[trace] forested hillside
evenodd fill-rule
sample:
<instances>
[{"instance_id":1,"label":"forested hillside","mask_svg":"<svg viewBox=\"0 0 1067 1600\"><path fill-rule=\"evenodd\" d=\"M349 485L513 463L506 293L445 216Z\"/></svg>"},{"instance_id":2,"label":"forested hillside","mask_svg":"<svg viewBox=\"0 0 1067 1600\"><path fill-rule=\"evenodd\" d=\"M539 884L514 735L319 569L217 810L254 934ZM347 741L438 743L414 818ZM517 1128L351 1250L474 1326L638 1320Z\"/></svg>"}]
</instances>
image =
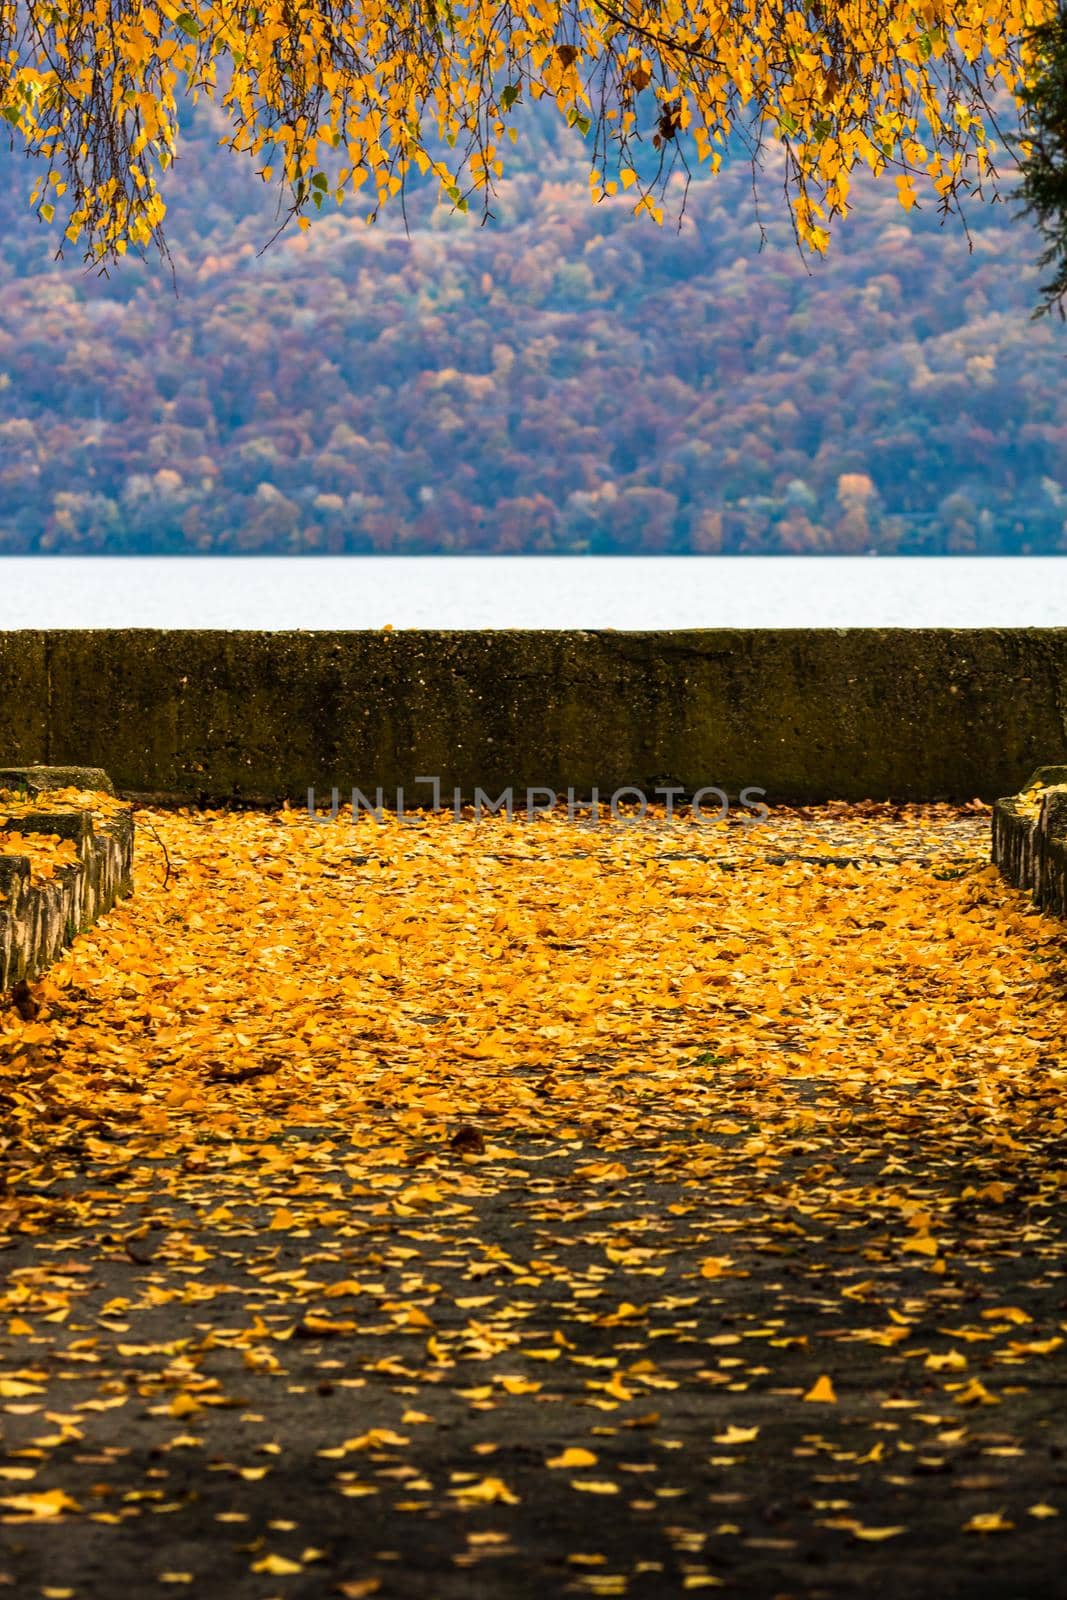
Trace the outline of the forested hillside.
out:
<instances>
[{"instance_id":1,"label":"forested hillside","mask_svg":"<svg viewBox=\"0 0 1067 1600\"><path fill-rule=\"evenodd\" d=\"M369 230L352 210L324 212L308 233L286 233L260 255L275 226L274 198L245 161L214 149L219 129L199 111L170 186L167 230L174 264L128 261L106 278L51 258L60 237L26 212L27 168L0 153L0 551L11 552L938 552L1067 551L1067 334L1052 319L1028 320L1037 295L1036 239L1007 206L972 209L971 240L929 208L903 213L888 183L836 235L828 261L800 259L772 178L762 192L763 250L745 161L691 185L682 224L657 227L623 199L589 205L586 152L577 136L541 130L515 153L521 157L489 223L436 210L427 191L410 196L406 236L399 210Z\"/></svg>"}]
</instances>

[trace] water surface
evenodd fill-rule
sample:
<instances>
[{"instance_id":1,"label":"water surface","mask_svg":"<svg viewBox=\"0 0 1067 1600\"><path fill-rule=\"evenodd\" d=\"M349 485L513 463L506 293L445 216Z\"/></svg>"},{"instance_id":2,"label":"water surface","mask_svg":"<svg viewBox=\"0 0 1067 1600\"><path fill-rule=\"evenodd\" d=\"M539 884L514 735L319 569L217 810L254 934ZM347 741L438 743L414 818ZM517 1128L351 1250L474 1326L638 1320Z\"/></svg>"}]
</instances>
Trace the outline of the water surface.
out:
<instances>
[{"instance_id":1,"label":"water surface","mask_svg":"<svg viewBox=\"0 0 1067 1600\"><path fill-rule=\"evenodd\" d=\"M331 558L107 557L9 557L0 559L0 628L149 627L247 629L497 628L909 627L1067 626L1067 558L675 557L356 557Z\"/></svg>"}]
</instances>

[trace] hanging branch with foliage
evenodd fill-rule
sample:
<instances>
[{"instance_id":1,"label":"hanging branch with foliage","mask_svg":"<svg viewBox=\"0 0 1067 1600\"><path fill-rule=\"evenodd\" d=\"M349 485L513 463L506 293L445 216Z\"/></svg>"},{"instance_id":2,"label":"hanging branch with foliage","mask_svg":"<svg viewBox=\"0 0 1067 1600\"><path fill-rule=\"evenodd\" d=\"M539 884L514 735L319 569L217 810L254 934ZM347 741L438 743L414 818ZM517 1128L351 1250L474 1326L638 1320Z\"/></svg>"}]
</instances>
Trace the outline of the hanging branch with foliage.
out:
<instances>
[{"instance_id":1,"label":"hanging branch with foliage","mask_svg":"<svg viewBox=\"0 0 1067 1600\"><path fill-rule=\"evenodd\" d=\"M1064 300L1067 295L1067 6L1060 6L1044 24L1034 30L1028 43L1040 66L1021 94L1026 138L1020 142L1021 182L1013 197L1022 200L1045 242L1046 248L1038 260L1041 267L1053 266L1053 277L1040 287L1044 299L1033 314L1039 317L1056 307L1064 319Z\"/></svg>"},{"instance_id":2,"label":"hanging branch with foliage","mask_svg":"<svg viewBox=\"0 0 1067 1600\"><path fill-rule=\"evenodd\" d=\"M666 187L678 166L719 165L728 140L745 137L753 154L778 144L798 239L813 251L825 251L832 222L849 208L850 175L857 167L892 175L905 208L928 189L945 212L996 185L996 106L1025 97L1052 0L809 0L808 5L748 0L366 0L0 0L0 114L36 165L31 204L97 263L161 240L164 205L157 183L177 153L179 105L209 95L222 106L231 126L225 143L255 159L263 178L284 185L284 217L306 227L310 211L361 193L371 217L418 172L436 179L453 206L488 206L520 104L547 99L590 140L592 198L630 190L635 209L662 221ZM1034 202L1043 204L1040 174L1034 171Z\"/></svg>"}]
</instances>

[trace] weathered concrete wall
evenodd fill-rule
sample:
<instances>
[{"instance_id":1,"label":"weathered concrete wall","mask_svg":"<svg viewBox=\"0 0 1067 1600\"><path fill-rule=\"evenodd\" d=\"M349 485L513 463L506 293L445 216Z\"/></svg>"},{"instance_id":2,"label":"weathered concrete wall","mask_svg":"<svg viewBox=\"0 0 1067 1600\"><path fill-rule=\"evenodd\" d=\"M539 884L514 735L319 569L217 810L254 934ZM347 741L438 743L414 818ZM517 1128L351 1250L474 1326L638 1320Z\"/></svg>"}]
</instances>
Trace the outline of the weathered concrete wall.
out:
<instances>
[{"instance_id":1,"label":"weathered concrete wall","mask_svg":"<svg viewBox=\"0 0 1067 1600\"><path fill-rule=\"evenodd\" d=\"M1067 629L1058 630L720 630L643 633L563 631L276 633L133 630L0 633L0 749L17 759L105 764L121 793L215 800L303 800L310 783L318 790L408 786L421 774L438 775L446 790L538 785L605 792L666 774L687 788L760 786L772 802L849 798L993 798L1015 790L1038 762L1067 758Z\"/></svg>"},{"instance_id":2,"label":"weathered concrete wall","mask_svg":"<svg viewBox=\"0 0 1067 1600\"><path fill-rule=\"evenodd\" d=\"M58 868L52 878L34 882L29 857L13 852L0 852L0 992L43 971L75 937L112 906L117 898L132 893L133 820L127 807L95 819L91 810L51 803L46 783L25 786L36 803L16 813L5 807L5 827L8 835L53 834L76 843L77 859ZM14 772L6 768L0 788L17 782ZM52 782L60 786L66 781L61 773Z\"/></svg>"},{"instance_id":3,"label":"weathered concrete wall","mask_svg":"<svg viewBox=\"0 0 1067 1600\"><path fill-rule=\"evenodd\" d=\"M1036 907L1061 917L1067 916L1067 765L1040 767L1018 795L998 799L994 808L992 834L992 860L1013 887L1030 890Z\"/></svg>"}]
</instances>

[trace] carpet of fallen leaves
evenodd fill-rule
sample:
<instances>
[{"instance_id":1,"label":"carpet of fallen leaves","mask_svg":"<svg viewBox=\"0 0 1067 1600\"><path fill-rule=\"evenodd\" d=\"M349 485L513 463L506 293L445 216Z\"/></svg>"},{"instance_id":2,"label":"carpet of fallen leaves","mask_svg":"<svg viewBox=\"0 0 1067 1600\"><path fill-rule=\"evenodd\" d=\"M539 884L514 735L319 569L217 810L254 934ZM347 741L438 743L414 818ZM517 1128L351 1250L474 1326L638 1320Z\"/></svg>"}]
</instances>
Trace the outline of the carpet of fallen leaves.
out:
<instances>
[{"instance_id":1,"label":"carpet of fallen leaves","mask_svg":"<svg viewBox=\"0 0 1067 1600\"><path fill-rule=\"evenodd\" d=\"M0 856L15 855L30 860L30 882L36 885L55 877L57 869L74 865L79 857L74 840L61 838L57 833L19 831L18 823L27 816L43 811L49 814L68 813L87 813L95 824L104 823L118 811L125 809L125 803L114 796L71 788L49 791L42 797L33 798L0 786ZM0 906L6 897L0 891Z\"/></svg>"},{"instance_id":2,"label":"carpet of fallen leaves","mask_svg":"<svg viewBox=\"0 0 1067 1600\"><path fill-rule=\"evenodd\" d=\"M24 834L4 827L7 819L0 810L0 856L18 856L30 861L30 883L36 886L55 877L58 868L73 866L77 861L77 847L73 840L62 839L58 834L48 833ZM7 896L0 890L0 906ZM0 807L3 807L4 793L0 790Z\"/></svg>"},{"instance_id":3,"label":"carpet of fallen leaves","mask_svg":"<svg viewBox=\"0 0 1067 1600\"><path fill-rule=\"evenodd\" d=\"M246 1597L667 1596L705 1589L762 1597L1062 1595L1060 1517L1067 1515L1065 1125L1067 937L989 867L986 812L872 806L775 813L762 828L664 820L583 829L564 819L313 824L305 814L139 813L136 896L112 910L20 1003L0 1010L0 1581L51 1599L179 1592Z\"/></svg>"}]
</instances>

